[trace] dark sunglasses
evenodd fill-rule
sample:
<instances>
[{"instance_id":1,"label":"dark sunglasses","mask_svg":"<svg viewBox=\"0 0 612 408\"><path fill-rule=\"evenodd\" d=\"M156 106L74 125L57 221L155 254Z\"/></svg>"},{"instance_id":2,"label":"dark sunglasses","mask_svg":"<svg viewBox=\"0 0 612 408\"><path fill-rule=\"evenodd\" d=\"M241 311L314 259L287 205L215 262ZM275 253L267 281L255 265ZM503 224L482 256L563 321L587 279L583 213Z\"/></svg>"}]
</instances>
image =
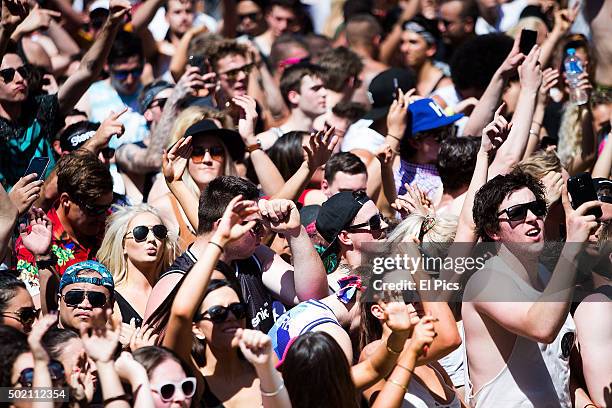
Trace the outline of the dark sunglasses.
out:
<instances>
[{"instance_id":1,"label":"dark sunglasses","mask_svg":"<svg viewBox=\"0 0 612 408\"><path fill-rule=\"evenodd\" d=\"M251 230L252 230L254 234L258 235L262 235L264 232L264 227L262 222L260 221L262 220L255 220L254 219L255 223ZM240 224L242 225L246 225L246 224L251 221L245 221Z\"/></svg>"},{"instance_id":2,"label":"dark sunglasses","mask_svg":"<svg viewBox=\"0 0 612 408\"><path fill-rule=\"evenodd\" d=\"M240 22L244 21L246 19L250 19L251 21L255 21L259 20L260 13L258 12L254 12L252 13L242 14L238 14L238 18Z\"/></svg>"},{"instance_id":3,"label":"dark sunglasses","mask_svg":"<svg viewBox=\"0 0 612 408\"><path fill-rule=\"evenodd\" d=\"M222 161L225 156L225 151L223 147L219 146L205 147L195 146L192 151L191 156L193 163L198 164L202 163L207 152L208 152L213 160L218 162Z\"/></svg>"},{"instance_id":4,"label":"dark sunglasses","mask_svg":"<svg viewBox=\"0 0 612 408\"><path fill-rule=\"evenodd\" d=\"M213 306L208 309L205 313L201 314L197 314L194 320L197 322L203 320L209 320L215 323L221 323L227 320L230 310L236 319L241 319L246 316L247 308L246 304L240 302L236 302L229 305L227 307L219 305ZM210 317L206 317L207 313Z\"/></svg>"},{"instance_id":5,"label":"dark sunglasses","mask_svg":"<svg viewBox=\"0 0 612 408\"><path fill-rule=\"evenodd\" d=\"M27 66L24 65L17 68L8 68L0 70L0 75L3 79L5 83L10 83L14 78L16 72L18 72L22 78L26 79L30 76L29 75L30 72Z\"/></svg>"},{"instance_id":6,"label":"dark sunglasses","mask_svg":"<svg viewBox=\"0 0 612 408\"><path fill-rule=\"evenodd\" d=\"M528 210L532 212L535 216L539 217L543 217L546 213L547 208L545 202L536 200L531 202L515 205L501 211L497 214L498 216L504 214L504 213L508 216L507 221L524 221L527 216Z\"/></svg>"},{"instance_id":7,"label":"dark sunglasses","mask_svg":"<svg viewBox=\"0 0 612 408\"><path fill-rule=\"evenodd\" d=\"M365 229L365 227L369 227L368 229L372 231L378 231L382 229L381 227L383 220L382 216L379 212L370 218L367 222L353 225L351 225L346 229L350 231L352 230Z\"/></svg>"},{"instance_id":8,"label":"dark sunglasses","mask_svg":"<svg viewBox=\"0 0 612 408\"><path fill-rule=\"evenodd\" d=\"M55 360L51 360L48 364L48 369L52 380L56 382L64 382L65 378L65 374L63 366L59 361ZM33 383L34 375L34 368L27 368L22 370L16 384L13 385L20 384L24 388L31 388Z\"/></svg>"},{"instance_id":9,"label":"dark sunglasses","mask_svg":"<svg viewBox=\"0 0 612 408\"><path fill-rule=\"evenodd\" d=\"M168 230L164 225L159 224L151 227L147 226L137 226L133 228L131 232L127 232L132 234L132 237L128 237L126 233L126 239L133 238L137 242L142 242L146 240L148 236L150 231L152 231L155 237L160 240L164 240L167 238Z\"/></svg>"},{"instance_id":10,"label":"dark sunglasses","mask_svg":"<svg viewBox=\"0 0 612 408\"><path fill-rule=\"evenodd\" d=\"M249 75L253 68L254 68L254 64L252 62L251 64L247 64L241 67L235 68L222 73L220 74L226 76L228 80L232 81L236 80L238 76L241 72L245 73L245 75Z\"/></svg>"},{"instance_id":11,"label":"dark sunglasses","mask_svg":"<svg viewBox=\"0 0 612 408\"><path fill-rule=\"evenodd\" d=\"M130 74L135 78L139 78L142 74L143 70L143 67L138 67L131 70L112 70L111 68L111 73L116 79L121 81L127 79Z\"/></svg>"},{"instance_id":12,"label":"dark sunglasses","mask_svg":"<svg viewBox=\"0 0 612 408\"><path fill-rule=\"evenodd\" d=\"M163 109L168 99L169 98L158 98L160 99L155 99L150 103L149 108L150 109L155 108L153 107L158 107L161 109Z\"/></svg>"},{"instance_id":13,"label":"dark sunglasses","mask_svg":"<svg viewBox=\"0 0 612 408\"><path fill-rule=\"evenodd\" d=\"M84 212L91 216L100 216L107 213L112 203L105 205L94 205L86 203L80 200L75 199L74 202L78 204Z\"/></svg>"},{"instance_id":14,"label":"dark sunglasses","mask_svg":"<svg viewBox=\"0 0 612 408\"><path fill-rule=\"evenodd\" d=\"M196 388L196 381L195 377L186 377L183 381L179 382L167 382L157 386L151 386L152 390L158 392L163 402L171 402L178 388L180 388L182 392L186 398L191 398L195 394Z\"/></svg>"},{"instance_id":15,"label":"dark sunglasses","mask_svg":"<svg viewBox=\"0 0 612 408\"><path fill-rule=\"evenodd\" d=\"M101 292L93 291L87 291L78 289L74 289L69 291L62 295L67 306L75 307L82 303L86 296L88 301L93 308L102 308L107 302L107 298L105 294Z\"/></svg>"},{"instance_id":16,"label":"dark sunglasses","mask_svg":"<svg viewBox=\"0 0 612 408\"><path fill-rule=\"evenodd\" d=\"M22 308L15 312L6 312L0 313L4 317L14 319L18 321L25 326L31 326L38 317L40 313L40 309L37 309L33 307L25 307L27 308Z\"/></svg>"}]
</instances>

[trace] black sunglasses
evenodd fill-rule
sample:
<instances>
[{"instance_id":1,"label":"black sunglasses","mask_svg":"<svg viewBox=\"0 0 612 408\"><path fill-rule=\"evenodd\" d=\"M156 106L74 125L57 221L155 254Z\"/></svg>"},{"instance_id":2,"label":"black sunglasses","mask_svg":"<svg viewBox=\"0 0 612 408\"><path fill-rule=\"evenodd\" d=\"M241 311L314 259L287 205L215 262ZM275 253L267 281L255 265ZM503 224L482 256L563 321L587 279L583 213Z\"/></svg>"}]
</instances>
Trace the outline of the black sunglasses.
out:
<instances>
[{"instance_id":1,"label":"black sunglasses","mask_svg":"<svg viewBox=\"0 0 612 408\"><path fill-rule=\"evenodd\" d=\"M370 218L367 222L353 225L350 225L346 230L351 230L364 229L364 227L369 227L368 229L372 231L378 231L382 229L381 226L383 221L383 217L379 212Z\"/></svg>"},{"instance_id":2,"label":"black sunglasses","mask_svg":"<svg viewBox=\"0 0 612 408\"><path fill-rule=\"evenodd\" d=\"M142 74L144 68L140 66L131 70L111 70L111 73L116 79L121 81L127 79L130 74L135 78L139 78Z\"/></svg>"},{"instance_id":3,"label":"black sunglasses","mask_svg":"<svg viewBox=\"0 0 612 408\"><path fill-rule=\"evenodd\" d=\"M227 320L230 310L236 319L241 319L246 316L247 308L246 304L240 302L236 302L229 305L227 307L219 305L213 306L208 309L205 313L201 314L197 314L194 320L197 322L203 320L209 320L215 323L221 323ZM208 313L209 317L204 316Z\"/></svg>"},{"instance_id":4,"label":"black sunglasses","mask_svg":"<svg viewBox=\"0 0 612 408\"><path fill-rule=\"evenodd\" d=\"M14 78L16 72L18 72L22 78L27 79L29 76L29 72L30 72L27 66L24 65L17 68L8 68L0 70L0 75L3 79L5 83L10 83Z\"/></svg>"},{"instance_id":5,"label":"black sunglasses","mask_svg":"<svg viewBox=\"0 0 612 408\"><path fill-rule=\"evenodd\" d=\"M137 242L142 242L146 240L148 236L150 231L152 231L155 237L160 240L164 240L167 238L168 230L164 225L160 224L151 227L147 226L137 226L132 229L131 234L133 239ZM126 235L126 238L131 238Z\"/></svg>"},{"instance_id":6,"label":"black sunglasses","mask_svg":"<svg viewBox=\"0 0 612 408\"><path fill-rule=\"evenodd\" d=\"M107 302L107 298L105 294L101 292L93 291L87 291L78 289L74 289L69 291L62 295L67 306L75 307L82 303L86 297L93 308L102 308Z\"/></svg>"},{"instance_id":7,"label":"black sunglasses","mask_svg":"<svg viewBox=\"0 0 612 408\"><path fill-rule=\"evenodd\" d=\"M253 221L255 221L255 224L252 228L253 233L257 235L262 235L264 231L264 227L262 221L257 219ZM246 225L246 224L251 221L245 221L240 224L242 225Z\"/></svg>"},{"instance_id":8,"label":"black sunglasses","mask_svg":"<svg viewBox=\"0 0 612 408\"><path fill-rule=\"evenodd\" d=\"M112 203L105 205L94 205L83 202L82 200L74 199L74 202L78 204L84 212L91 216L100 216L107 213Z\"/></svg>"},{"instance_id":9,"label":"black sunglasses","mask_svg":"<svg viewBox=\"0 0 612 408\"><path fill-rule=\"evenodd\" d=\"M55 360L51 360L48 364L48 369L51 376L52 381L57 382L64 382L65 378L65 374L63 366L59 361ZM34 374L34 368L26 368L22 370L16 384L13 385L20 384L24 388L31 388L33 384Z\"/></svg>"},{"instance_id":10,"label":"black sunglasses","mask_svg":"<svg viewBox=\"0 0 612 408\"><path fill-rule=\"evenodd\" d=\"M24 326L31 326L38 317L40 313L40 309L37 309L33 307L25 307L27 308L22 308L15 312L6 312L0 313L1 316L17 320ZM14 314L16 316L11 316Z\"/></svg>"},{"instance_id":11,"label":"black sunglasses","mask_svg":"<svg viewBox=\"0 0 612 408\"><path fill-rule=\"evenodd\" d=\"M253 21L257 21L259 19L260 13L258 12L254 12L252 13L242 14L238 14L238 18L240 22L248 18L249 19Z\"/></svg>"},{"instance_id":12,"label":"black sunglasses","mask_svg":"<svg viewBox=\"0 0 612 408\"><path fill-rule=\"evenodd\" d=\"M236 80L240 72L243 72L248 76L254 67L254 63L250 63L238 68L232 69L222 73L220 74L222 75L226 75L228 80L232 81Z\"/></svg>"},{"instance_id":13,"label":"black sunglasses","mask_svg":"<svg viewBox=\"0 0 612 408\"><path fill-rule=\"evenodd\" d=\"M497 215L501 215L505 213L508 216L507 221L523 221L526 219L528 210L532 212L535 216L539 217L543 217L546 213L547 208L545 202L537 200L531 202L515 205L501 211Z\"/></svg>"}]
</instances>

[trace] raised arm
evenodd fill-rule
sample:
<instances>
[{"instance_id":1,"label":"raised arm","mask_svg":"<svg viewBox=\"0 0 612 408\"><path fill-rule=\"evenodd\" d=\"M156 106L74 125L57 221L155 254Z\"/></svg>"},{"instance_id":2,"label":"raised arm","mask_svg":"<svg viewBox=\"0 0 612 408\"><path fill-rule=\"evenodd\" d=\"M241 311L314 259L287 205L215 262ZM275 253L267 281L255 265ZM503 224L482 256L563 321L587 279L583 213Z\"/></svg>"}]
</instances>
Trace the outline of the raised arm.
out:
<instances>
[{"instance_id":1,"label":"raised arm","mask_svg":"<svg viewBox=\"0 0 612 408\"><path fill-rule=\"evenodd\" d=\"M552 31L548 35L541 45L541 53L539 59L540 62L543 67L547 66L553 54L559 43L569 31L578 14L580 6L580 1L576 1L572 9L557 9L554 13L554 26Z\"/></svg>"},{"instance_id":2,"label":"raised arm","mask_svg":"<svg viewBox=\"0 0 612 408\"><path fill-rule=\"evenodd\" d=\"M75 105L93 82L98 78L110 51L113 42L117 33L121 28L124 16L128 14L131 6L128 0L111 0L110 5L111 12L107 21L93 44L89 50L83 57L79 67L66 81L60 88L58 94L60 113L65 114L69 112Z\"/></svg>"},{"instance_id":3,"label":"raised arm","mask_svg":"<svg viewBox=\"0 0 612 408\"><path fill-rule=\"evenodd\" d=\"M580 123L581 141L580 154L573 156L568 164L567 169L569 174L573 175L584 171L588 171L595 162L597 145L597 136L594 131L593 126L593 117L590 104L588 103L578 107L578 119ZM588 73L584 71L580 76L578 87L590 95L592 87L590 83Z\"/></svg>"},{"instance_id":4,"label":"raised arm","mask_svg":"<svg viewBox=\"0 0 612 408\"><path fill-rule=\"evenodd\" d=\"M17 27L27 16L29 12L28 2L25 0L2 0L1 9L2 14L0 20L0 60L2 59L5 53L11 39L11 36Z\"/></svg>"},{"instance_id":5,"label":"raised arm","mask_svg":"<svg viewBox=\"0 0 612 408\"><path fill-rule=\"evenodd\" d=\"M549 97L549 90L558 83L559 71L548 67L543 73L543 80L538 93L536 106L531 125L527 147L523 156L523 159L529 157L533 152L537 150L540 144L542 137L542 123L544 118L545 110Z\"/></svg>"},{"instance_id":6,"label":"raised arm","mask_svg":"<svg viewBox=\"0 0 612 408\"><path fill-rule=\"evenodd\" d=\"M158 9L164 4L164 0L148 0L143 2L139 8L135 11L132 17L132 25L135 32L139 32L146 29L153 19Z\"/></svg>"},{"instance_id":7,"label":"raised arm","mask_svg":"<svg viewBox=\"0 0 612 408\"><path fill-rule=\"evenodd\" d=\"M1 184L0 185L0 259L3 259L9 248L9 244L12 234L13 229L17 220L18 213L18 209L12 202Z\"/></svg>"},{"instance_id":8,"label":"raised arm","mask_svg":"<svg viewBox=\"0 0 612 408\"><path fill-rule=\"evenodd\" d=\"M612 168L612 133L609 133L603 149L596 162L593 169L592 173L592 177L599 177L609 179L610 177L610 172Z\"/></svg>"}]
</instances>

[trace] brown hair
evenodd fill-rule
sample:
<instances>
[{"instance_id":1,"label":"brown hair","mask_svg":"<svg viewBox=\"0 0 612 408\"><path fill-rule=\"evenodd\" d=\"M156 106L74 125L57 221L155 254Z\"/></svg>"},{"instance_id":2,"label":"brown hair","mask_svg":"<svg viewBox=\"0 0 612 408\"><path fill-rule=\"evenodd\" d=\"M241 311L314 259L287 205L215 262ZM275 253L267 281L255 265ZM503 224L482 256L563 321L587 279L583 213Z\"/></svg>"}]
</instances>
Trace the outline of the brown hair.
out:
<instances>
[{"instance_id":1,"label":"brown hair","mask_svg":"<svg viewBox=\"0 0 612 408\"><path fill-rule=\"evenodd\" d=\"M288 98L289 91L295 91L299 93L302 79L303 77L308 76L322 78L324 72L322 68L316 65L308 63L299 63L288 68L284 71L280 81L280 86L281 94L287 106L291 109L292 105Z\"/></svg>"},{"instance_id":2,"label":"brown hair","mask_svg":"<svg viewBox=\"0 0 612 408\"><path fill-rule=\"evenodd\" d=\"M325 70L324 77L325 87L336 92L342 92L347 86L347 82L352 78L357 79L364 67L360 57L356 53L345 47L338 47L325 52L319 57L318 64Z\"/></svg>"},{"instance_id":3,"label":"brown hair","mask_svg":"<svg viewBox=\"0 0 612 408\"><path fill-rule=\"evenodd\" d=\"M112 177L108 168L94 155L87 151L79 150L62 157L57 164L57 179L58 193L66 193L71 197L86 203L91 203L100 197L113 191L113 184Z\"/></svg>"},{"instance_id":4,"label":"brown hair","mask_svg":"<svg viewBox=\"0 0 612 408\"><path fill-rule=\"evenodd\" d=\"M228 55L239 55L247 59L248 54L248 50L246 46L241 44L234 40L222 39L224 40L217 41L212 44L209 50L209 60L214 70L218 69L217 65L219 61L224 57Z\"/></svg>"}]
</instances>

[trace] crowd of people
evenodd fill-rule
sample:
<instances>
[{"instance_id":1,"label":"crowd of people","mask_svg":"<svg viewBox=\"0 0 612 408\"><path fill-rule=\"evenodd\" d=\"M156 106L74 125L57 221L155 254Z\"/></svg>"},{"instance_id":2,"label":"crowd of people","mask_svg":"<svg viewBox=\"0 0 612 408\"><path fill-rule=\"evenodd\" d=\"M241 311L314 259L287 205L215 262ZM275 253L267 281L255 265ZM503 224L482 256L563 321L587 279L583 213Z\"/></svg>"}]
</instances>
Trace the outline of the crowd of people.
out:
<instances>
[{"instance_id":1,"label":"crowd of people","mask_svg":"<svg viewBox=\"0 0 612 408\"><path fill-rule=\"evenodd\" d=\"M0 0L0 398L1 407L224 407L309 408L612 407L612 40L612 1L588 0ZM55 394L8 393L31 390L52 390Z\"/></svg>"}]
</instances>

